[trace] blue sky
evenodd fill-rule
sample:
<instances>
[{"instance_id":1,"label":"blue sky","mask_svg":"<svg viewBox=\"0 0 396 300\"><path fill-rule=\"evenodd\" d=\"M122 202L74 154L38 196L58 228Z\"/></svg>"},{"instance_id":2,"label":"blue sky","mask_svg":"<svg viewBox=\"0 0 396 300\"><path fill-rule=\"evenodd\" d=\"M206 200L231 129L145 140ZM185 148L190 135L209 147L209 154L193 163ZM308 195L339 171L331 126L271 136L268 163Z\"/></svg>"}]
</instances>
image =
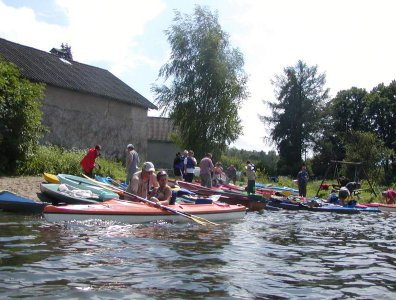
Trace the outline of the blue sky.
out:
<instances>
[{"instance_id":1,"label":"blue sky","mask_svg":"<svg viewBox=\"0 0 396 300\"><path fill-rule=\"evenodd\" d=\"M245 70L249 77L248 87L250 95L239 112L245 132L233 145L237 147L250 150L267 151L274 147L264 143L262 138L268 135L258 116L269 114L268 108L263 104L263 100L273 100L275 96L270 81L286 67L293 65L300 59L311 65L318 65L320 72L325 72L331 96L343 89L348 89L354 86L369 90L381 82L387 84L396 79L396 41L394 37L396 1L385 0L233 0L192 1L188 0L150 0L142 1L114 0L110 1L100 0L0 0L0 37L25 45L46 51L63 43L71 44L74 60L107 69L148 99L154 101L150 88L156 81L159 69L168 59L170 51L164 32L172 23L175 8L181 12L191 14L195 4L207 6L213 11L217 10L222 28L229 34L232 46L240 49L245 59ZM149 115L156 116L158 112L149 110Z\"/></svg>"}]
</instances>

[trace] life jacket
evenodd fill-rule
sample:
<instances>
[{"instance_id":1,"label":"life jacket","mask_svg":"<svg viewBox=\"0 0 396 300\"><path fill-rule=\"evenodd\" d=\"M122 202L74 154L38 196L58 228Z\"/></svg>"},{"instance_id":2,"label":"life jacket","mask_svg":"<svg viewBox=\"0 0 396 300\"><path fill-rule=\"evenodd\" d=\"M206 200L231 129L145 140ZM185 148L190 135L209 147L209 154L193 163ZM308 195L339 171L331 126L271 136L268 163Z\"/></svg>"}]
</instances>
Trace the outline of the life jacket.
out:
<instances>
[{"instance_id":1,"label":"life jacket","mask_svg":"<svg viewBox=\"0 0 396 300\"><path fill-rule=\"evenodd\" d=\"M191 157L187 157L187 161L186 168L193 168L195 167L195 163L193 159Z\"/></svg>"}]
</instances>

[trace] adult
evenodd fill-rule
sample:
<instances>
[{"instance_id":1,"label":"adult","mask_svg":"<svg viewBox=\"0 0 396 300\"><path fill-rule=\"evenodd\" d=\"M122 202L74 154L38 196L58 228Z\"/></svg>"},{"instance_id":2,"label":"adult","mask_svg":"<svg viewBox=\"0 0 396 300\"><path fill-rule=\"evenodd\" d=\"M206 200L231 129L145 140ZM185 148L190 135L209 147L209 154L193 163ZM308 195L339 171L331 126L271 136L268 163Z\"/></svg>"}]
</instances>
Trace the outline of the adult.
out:
<instances>
[{"instance_id":1,"label":"adult","mask_svg":"<svg viewBox=\"0 0 396 300\"><path fill-rule=\"evenodd\" d=\"M300 171L298 172L297 177L298 188L299 192L299 196L304 197L306 197L306 190L307 184L309 177L306 167L307 166L303 164Z\"/></svg>"},{"instance_id":2,"label":"adult","mask_svg":"<svg viewBox=\"0 0 396 300\"><path fill-rule=\"evenodd\" d=\"M194 173L195 167L197 164L197 162L194 156L194 152L191 150L188 151L188 156L185 158L184 163L184 178L186 182L192 182L194 177Z\"/></svg>"},{"instance_id":3,"label":"adult","mask_svg":"<svg viewBox=\"0 0 396 300\"><path fill-rule=\"evenodd\" d=\"M161 204L165 204L165 205L169 204L174 204L172 203L171 203L172 197L172 192L171 188L168 184L168 176L166 171L162 170L158 172L156 177L159 184L159 186L154 188L148 197L151 201Z\"/></svg>"},{"instance_id":4,"label":"adult","mask_svg":"<svg viewBox=\"0 0 396 300\"><path fill-rule=\"evenodd\" d=\"M210 188L212 187L212 179L211 174L214 167L212 160L212 155L211 153L207 153L204 158L202 158L199 165L200 169L200 173L201 185Z\"/></svg>"},{"instance_id":5,"label":"adult","mask_svg":"<svg viewBox=\"0 0 396 300\"><path fill-rule=\"evenodd\" d=\"M213 172L214 176L213 181L215 185L221 184L223 182L222 179L223 170L221 162L216 162L215 166L213 170Z\"/></svg>"},{"instance_id":6,"label":"adult","mask_svg":"<svg viewBox=\"0 0 396 300\"><path fill-rule=\"evenodd\" d=\"M183 178L184 161L184 157L183 159L182 156L180 152L177 152L175 157L174 160L173 164L174 176L176 180L182 180Z\"/></svg>"},{"instance_id":7,"label":"adult","mask_svg":"<svg viewBox=\"0 0 396 300\"><path fill-rule=\"evenodd\" d=\"M127 171L126 183L129 184L132 177L134 173L136 173L138 169L138 165L140 161L139 156L135 149L133 144L129 144L127 145L126 156L126 173Z\"/></svg>"},{"instance_id":8,"label":"adult","mask_svg":"<svg viewBox=\"0 0 396 300\"><path fill-rule=\"evenodd\" d=\"M396 195L396 191L392 190L393 189L389 189L387 190L382 192L382 196L384 197L387 204L395 204Z\"/></svg>"},{"instance_id":9,"label":"adult","mask_svg":"<svg viewBox=\"0 0 396 300\"><path fill-rule=\"evenodd\" d=\"M101 148L103 148L99 145L95 145L95 147L88 150L88 152L83 158L80 162L80 166L81 165L86 176L91 177L89 178L94 178L93 169L96 168L96 160L101 154Z\"/></svg>"},{"instance_id":10,"label":"adult","mask_svg":"<svg viewBox=\"0 0 396 300\"><path fill-rule=\"evenodd\" d=\"M128 186L126 191L136 195L143 198L147 198L148 194L151 189L159 186L156 176L154 174L155 170L154 166L152 162L145 162L143 165L142 170L134 173Z\"/></svg>"},{"instance_id":11,"label":"adult","mask_svg":"<svg viewBox=\"0 0 396 300\"><path fill-rule=\"evenodd\" d=\"M237 171L234 165L232 164L226 169L225 173L227 177L226 181L227 185L231 180L235 186L236 182L237 176Z\"/></svg>"},{"instance_id":12,"label":"adult","mask_svg":"<svg viewBox=\"0 0 396 300\"><path fill-rule=\"evenodd\" d=\"M246 168L246 175L248 179L247 187L247 191L248 195L253 194L255 194L255 183L256 177L255 166L248 160L246 164L247 164L245 168Z\"/></svg>"}]
</instances>

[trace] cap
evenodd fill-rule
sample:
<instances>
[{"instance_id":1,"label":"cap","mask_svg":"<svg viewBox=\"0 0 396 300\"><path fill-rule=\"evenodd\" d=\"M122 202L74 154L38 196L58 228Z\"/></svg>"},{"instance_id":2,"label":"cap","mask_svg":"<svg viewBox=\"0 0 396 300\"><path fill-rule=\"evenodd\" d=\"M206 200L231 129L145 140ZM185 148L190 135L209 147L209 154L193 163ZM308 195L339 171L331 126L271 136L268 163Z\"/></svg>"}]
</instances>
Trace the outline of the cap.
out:
<instances>
[{"instance_id":1,"label":"cap","mask_svg":"<svg viewBox=\"0 0 396 300\"><path fill-rule=\"evenodd\" d=\"M155 172L155 170L154 166L152 162L145 162L143 165L142 171L143 170L147 172Z\"/></svg>"},{"instance_id":2,"label":"cap","mask_svg":"<svg viewBox=\"0 0 396 300\"><path fill-rule=\"evenodd\" d=\"M95 144L95 149L97 150L101 150L102 146L101 148L101 145L97 144L96 146Z\"/></svg>"},{"instance_id":3,"label":"cap","mask_svg":"<svg viewBox=\"0 0 396 300\"><path fill-rule=\"evenodd\" d=\"M133 144L129 144L128 143L127 148L134 148Z\"/></svg>"}]
</instances>

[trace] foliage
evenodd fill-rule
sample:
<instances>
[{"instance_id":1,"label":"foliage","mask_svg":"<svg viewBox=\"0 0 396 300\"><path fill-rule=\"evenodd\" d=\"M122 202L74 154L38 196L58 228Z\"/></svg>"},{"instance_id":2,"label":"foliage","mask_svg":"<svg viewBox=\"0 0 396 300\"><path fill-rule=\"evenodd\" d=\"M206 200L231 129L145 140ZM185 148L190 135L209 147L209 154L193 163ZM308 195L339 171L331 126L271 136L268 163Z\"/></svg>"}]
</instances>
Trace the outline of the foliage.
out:
<instances>
[{"instance_id":1,"label":"foliage","mask_svg":"<svg viewBox=\"0 0 396 300\"><path fill-rule=\"evenodd\" d=\"M22 164L18 171L18 174L27 175L38 175L46 172L55 174L62 173L71 174L81 176L82 169L79 163L86 153L86 150L77 150L75 149L69 150L56 146L39 146L37 152L34 156L30 156L28 160ZM120 162L114 162L103 157L97 158L97 165L101 166L95 169L94 173L99 175L108 176L119 179L124 179L126 176L125 169Z\"/></svg>"},{"instance_id":2,"label":"foliage","mask_svg":"<svg viewBox=\"0 0 396 300\"><path fill-rule=\"evenodd\" d=\"M365 169L368 174L369 178L373 178L375 174L378 175L377 170L388 158L392 155L393 151L385 146L383 141L379 140L374 133L357 131L352 133L349 137L347 141L346 148L346 161L362 162Z\"/></svg>"},{"instance_id":3,"label":"foliage","mask_svg":"<svg viewBox=\"0 0 396 300\"><path fill-rule=\"evenodd\" d=\"M13 65L0 58L0 173L13 173L23 161L33 155L37 148L39 140L43 135L45 131L45 127L41 124L42 117L42 113L40 109L41 103L39 99L43 97L44 84L33 83L22 77L18 69Z\"/></svg>"},{"instance_id":4,"label":"foliage","mask_svg":"<svg viewBox=\"0 0 396 300\"><path fill-rule=\"evenodd\" d=\"M277 145L279 152L278 172L281 174L293 174L297 172L302 162L302 154L312 147L314 141L321 131L321 122L323 108L328 96L328 89L324 89L325 81L325 74L319 74L316 66L310 67L302 61L298 61L296 65L285 68L282 75L276 75L272 83L275 87L275 93L277 98L277 102L267 102L272 111L272 116L261 116L261 121L271 129L271 138Z\"/></svg>"},{"instance_id":5,"label":"foliage","mask_svg":"<svg viewBox=\"0 0 396 300\"><path fill-rule=\"evenodd\" d=\"M196 6L193 15L183 15L179 12L175 12L174 24L165 32L171 47L171 57L168 63L162 66L159 73L159 77L163 77L165 81L171 78L172 82L169 87L164 85L160 86L154 85L152 89L156 96L156 101L159 107L164 109L163 114L169 113L170 117L179 129L181 140L183 144L181 148L193 149L197 157L203 157L206 152L212 152L215 156L219 156L226 146L237 139L242 130L241 122L238 116L238 110L243 99L247 97L246 86L247 78L242 68L244 64L243 57L239 50L231 48L227 34L221 29L217 14L213 14L206 8Z\"/></svg>"}]
</instances>

